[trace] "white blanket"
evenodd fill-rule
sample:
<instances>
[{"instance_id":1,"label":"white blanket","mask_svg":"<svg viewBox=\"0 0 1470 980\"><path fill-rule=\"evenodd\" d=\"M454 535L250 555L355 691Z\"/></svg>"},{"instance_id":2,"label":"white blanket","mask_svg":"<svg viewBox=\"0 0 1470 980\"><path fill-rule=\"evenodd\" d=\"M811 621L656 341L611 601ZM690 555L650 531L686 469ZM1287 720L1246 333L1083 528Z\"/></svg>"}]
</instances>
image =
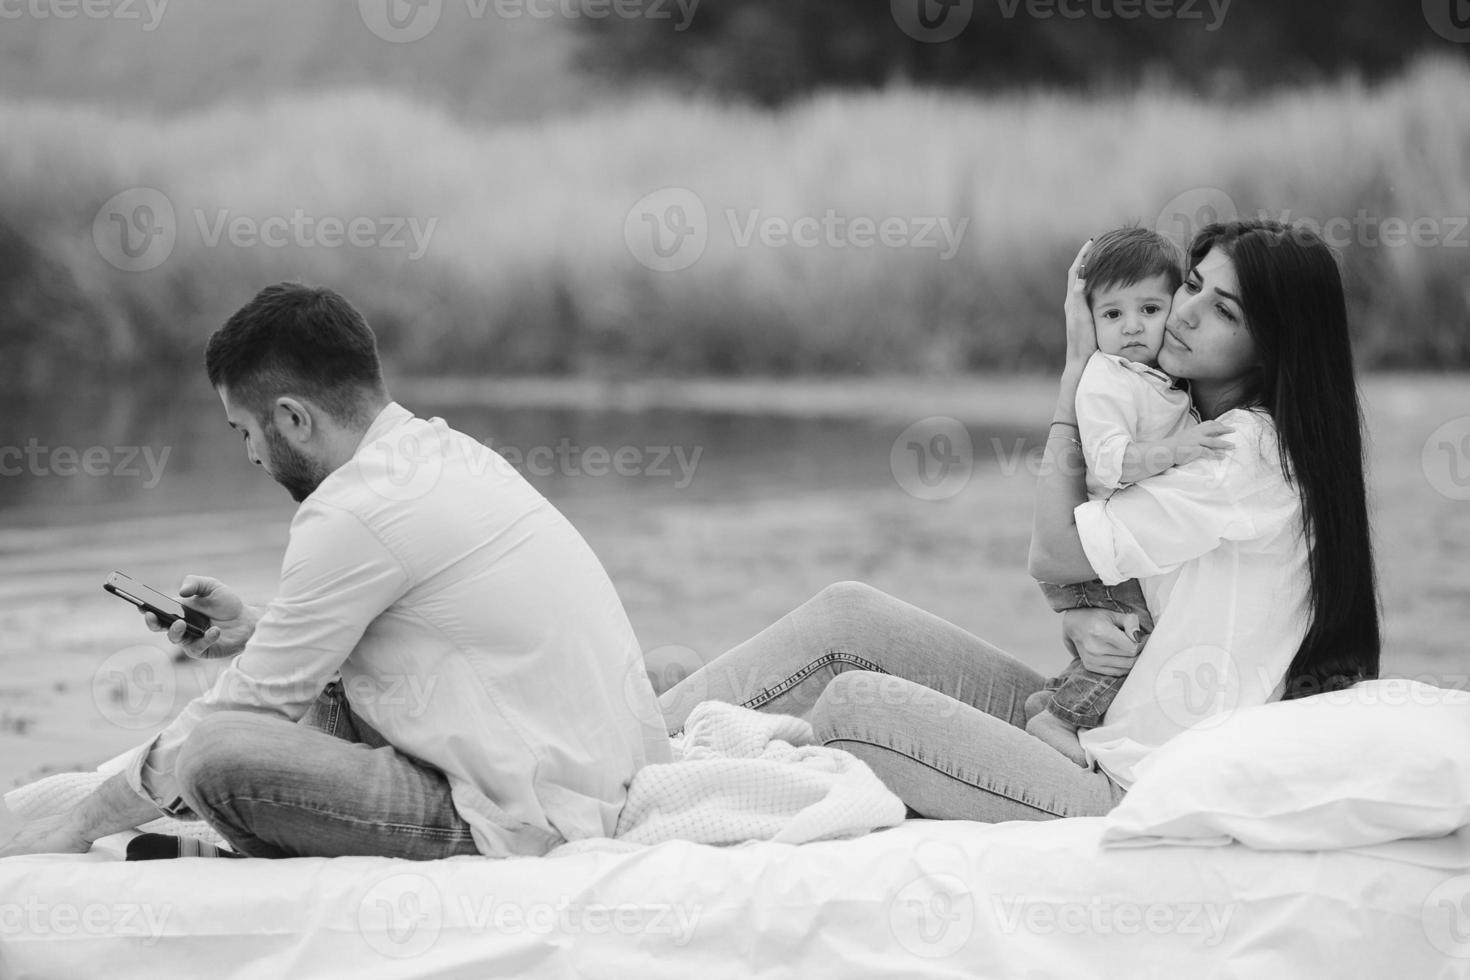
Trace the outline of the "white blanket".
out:
<instances>
[{"instance_id":1,"label":"white blanket","mask_svg":"<svg viewBox=\"0 0 1470 980\"><path fill-rule=\"evenodd\" d=\"M907 808L862 761L847 752L817 745L810 724L800 719L711 701L698 704L686 721L683 735L673 740L673 762L644 767L634 777L614 835L625 844L646 845L677 839L707 844L729 844L755 840L794 844L848 838L902 823ZM597 842L573 842L555 853L596 848Z\"/></svg>"}]
</instances>

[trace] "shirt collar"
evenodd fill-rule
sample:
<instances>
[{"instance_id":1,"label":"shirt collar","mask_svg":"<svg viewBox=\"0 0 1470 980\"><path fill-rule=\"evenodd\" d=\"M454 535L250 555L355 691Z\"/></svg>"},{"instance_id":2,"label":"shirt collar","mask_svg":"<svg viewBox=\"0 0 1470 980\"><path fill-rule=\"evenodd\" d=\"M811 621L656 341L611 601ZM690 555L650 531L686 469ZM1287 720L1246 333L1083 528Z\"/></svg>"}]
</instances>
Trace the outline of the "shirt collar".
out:
<instances>
[{"instance_id":1,"label":"shirt collar","mask_svg":"<svg viewBox=\"0 0 1470 980\"><path fill-rule=\"evenodd\" d=\"M388 433L414 416L412 412L395 402L390 402L372 421L354 451L354 457L366 446L375 443Z\"/></svg>"},{"instance_id":2,"label":"shirt collar","mask_svg":"<svg viewBox=\"0 0 1470 980\"><path fill-rule=\"evenodd\" d=\"M1108 358L1137 373L1159 379L1169 386L1174 387L1176 379L1159 369L1114 354L1098 351L1101 356Z\"/></svg>"}]
</instances>

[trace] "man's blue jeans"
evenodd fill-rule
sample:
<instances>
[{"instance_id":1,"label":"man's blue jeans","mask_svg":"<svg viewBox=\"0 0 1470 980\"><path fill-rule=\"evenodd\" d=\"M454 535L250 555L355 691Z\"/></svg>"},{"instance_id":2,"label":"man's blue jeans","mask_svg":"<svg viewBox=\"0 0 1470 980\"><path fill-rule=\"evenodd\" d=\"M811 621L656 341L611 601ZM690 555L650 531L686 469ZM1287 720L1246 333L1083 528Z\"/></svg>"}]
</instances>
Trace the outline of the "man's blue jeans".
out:
<instances>
[{"instance_id":1,"label":"man's blue jeans","mask_svg":"<svg viewBox=\"0 0 1470 980\"><path fill-rule=\"evenodd\" d=\"M253 712L229 711L208 716L191 732L179 756L176 770L185 803L244 855L258 857L371 855L420 860L479 853L469 828L454 809L445 775L388 745L378 733L353 716L339 681L331 682L299 723Z\"/></svg>"}]
</instances>

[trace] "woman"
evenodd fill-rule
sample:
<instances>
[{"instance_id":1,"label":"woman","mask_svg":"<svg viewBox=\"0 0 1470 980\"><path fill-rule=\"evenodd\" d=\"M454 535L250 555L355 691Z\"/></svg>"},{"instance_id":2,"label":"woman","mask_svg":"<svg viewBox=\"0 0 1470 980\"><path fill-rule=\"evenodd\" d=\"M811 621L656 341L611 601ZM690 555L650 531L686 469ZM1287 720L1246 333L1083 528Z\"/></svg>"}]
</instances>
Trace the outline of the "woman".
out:
<instances>
[{"instance_id":1,"label":"woman","mask_svg":"<svg viewBox=\"0 0 1470 980\"><path fill-rule=\"evenodd\" d=\"M1236 708L1335 689L1378 676L1379 622L1366 504L1361 427L1341 278L1333 254L1316 235L1268 221L1210 225L1191 243L1186 279L1175 297L1158 363L1170 375L1188 380L1197 414L1229 426L1231 447L1222 458L1197 460L1127 487L1104 501L1087 502L1074 407L1077 379L1097 343L1084 289L1085 245L1068 276L1066 362L1038 483L1029 572L1040 581L1140 580L1156 625L1141 654L1110 610L1074 610L1062 615L1064 635L1090 670L1127 677L1101 724L1080 737L1090 766L1080 767L1025 731L1025 701L1043 686L1042 676L981 639L908 604L853 582L833 586L756 636L690 676L660 698L669 727L678 730L698 700L715 699L810 718L820 739L859 756L920 816L991 821L1101 815L1118 803L1147 754L1185 728L1215 723Z\"/></svg>"}]
</instances>

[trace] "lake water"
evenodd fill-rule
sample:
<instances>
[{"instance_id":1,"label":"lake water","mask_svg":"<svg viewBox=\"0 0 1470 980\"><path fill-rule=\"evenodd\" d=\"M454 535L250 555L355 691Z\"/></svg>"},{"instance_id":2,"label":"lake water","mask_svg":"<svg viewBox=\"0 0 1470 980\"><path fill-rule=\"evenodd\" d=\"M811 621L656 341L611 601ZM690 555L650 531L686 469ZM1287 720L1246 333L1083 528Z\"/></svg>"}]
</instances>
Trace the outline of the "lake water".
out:
<instances>
[{"instance_id":1,"label":"lake water","mask_svg":"<svg viewBox=\"0 0 1470 980\"><path fill-rule=\"evenodd\" d=\"M603 498L634 503L674 493L686 500L735 500L796 489L893 486L890 451L904 424L880 419L800 418L771 414L653 410L637 411L473 406L417 401L407 405L419 415L442 415L451 426L501 451L531 483L552 500ZM228 428L219 402L207 393L177 394L166 389L117 387L0 404L0 522L9 534L136 520L152 528L157 518L187 519L229 513L288 517L294 506L281 488L248 462L239 435Z\"/></svg>"}]
</instances>

